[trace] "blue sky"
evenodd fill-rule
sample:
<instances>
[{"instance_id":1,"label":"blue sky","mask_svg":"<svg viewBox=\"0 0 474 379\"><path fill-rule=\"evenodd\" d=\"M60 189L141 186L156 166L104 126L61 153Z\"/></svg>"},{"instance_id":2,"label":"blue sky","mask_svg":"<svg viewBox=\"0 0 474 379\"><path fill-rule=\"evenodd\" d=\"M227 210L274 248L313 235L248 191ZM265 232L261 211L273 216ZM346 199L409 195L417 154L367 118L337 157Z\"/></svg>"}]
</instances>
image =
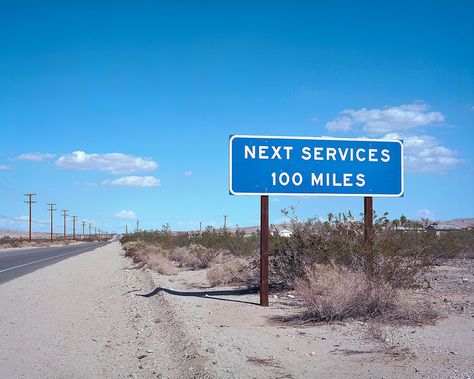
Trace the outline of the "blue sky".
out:
<instances>
[{"instance_id":1,"label":"blue sky","mask_svg":"<svg viewBox=\"0 0 474 379\"><path fill-rule=\"evenodd\" d=\"M226 214L231 225L257 225L259 218L259 198L228 195L228 139L231 134L392 138L404 139L406 152L405 197L373 200L376 210L397 217L444 219L474 216L474 149L474 42L473 3L468 1L432 2L319 1L162 2L156 1L53 2L1 1L0 8L0 217L0 228L26 228L26 222L13 220L28 215L23 193L36 192L35 230L48 230L46 204L52 202L83 219L90 220L103 229L119 231L126 224L133 225L137 217L144 228L158 228L169 222L173 229L197 229L200 220L205 225L221 226ZM362 209L362 198L313 198L271 197L271 222L281 222L281 209L293 205L300 219L350 210L357 215Z\"/></svg>"}]
</instances>

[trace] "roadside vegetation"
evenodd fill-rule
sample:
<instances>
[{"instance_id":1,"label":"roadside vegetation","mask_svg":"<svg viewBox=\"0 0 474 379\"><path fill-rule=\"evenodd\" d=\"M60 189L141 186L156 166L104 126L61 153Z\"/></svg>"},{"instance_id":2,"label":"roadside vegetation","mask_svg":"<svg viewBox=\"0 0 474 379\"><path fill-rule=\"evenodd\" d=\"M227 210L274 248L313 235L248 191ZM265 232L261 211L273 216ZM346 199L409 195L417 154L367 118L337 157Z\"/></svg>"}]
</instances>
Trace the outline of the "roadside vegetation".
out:
<instances>
[{"instance_id":1,"label":"roadside vegetation","mask_svg":"<svg viewBox=\"0 0 474 379\"><path fill-rule=\"evenodd\" d=\"M69 238L65 239L62 237L55 237L52 243L49 238L35 238L30 241L26 238L22 238L2 237L0 240L0 249L15 248L40 247L47 247L56 244L67 245L72 243L83 242L96 242L105 241L105 238L91 238L79 239L81 238L73 239Z\"/></svg>"},{"instance_id":2,"label":"roadside vegetation","mask_svg":"<svg viewBox=\"0 0 474 379\"><path fill-rule=\"evenodd\" d=\"M270 236L270 285L273 291L293 291L303 311L296 316L300 321L311 322L342 320L348 318L369 319L374 318L400 322L423 322L436 318L436 313L429 304L411 301L406 291L419 287L430 285L424 275L430 268L448 259L459 257L473 257L474 243L474 230L452 231L438 234L423 230L423 224L410 222L403 217L390 221L385 214L379 218L375 215L373 232L371 241L365 241L363 222L355 220L350 213L335 217L330 214L327 221L311 220L299 222L291 210L283 210L290 220L286 227L292 231L291 236L281 236L276 233ZM243 230L214 229L208 228L202 232L172 232L167 224L161 230L138 232L122 236L121 241L126 256L130 257L139 267L146 266L164 275L173 275L179 270L207 270L207 277L211 286L230 285L258 287L259 245L259 233L245 234Z\"/></svg>"}]
</instances>

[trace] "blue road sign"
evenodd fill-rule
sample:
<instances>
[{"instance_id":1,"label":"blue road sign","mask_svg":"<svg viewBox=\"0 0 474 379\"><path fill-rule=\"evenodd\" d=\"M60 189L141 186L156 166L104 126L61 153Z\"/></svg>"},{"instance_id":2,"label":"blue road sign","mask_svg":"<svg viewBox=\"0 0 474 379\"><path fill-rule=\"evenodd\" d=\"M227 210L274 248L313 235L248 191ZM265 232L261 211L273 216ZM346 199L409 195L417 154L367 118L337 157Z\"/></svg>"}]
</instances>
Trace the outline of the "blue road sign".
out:
<instances>
[{"instance_id":1,"label":"blue road sign","mask_svg":"<svg viewBox=\"0 0 474 379\"><path fill-rule=\"evenodd\" d=\"M298 137L232 135L230 139L230 193L234 195L291 195L330 196L374 196L397 197L402 196L404 191L403 164L403 143L397 140L322 138Z\"/></svg>"}]
</instances>

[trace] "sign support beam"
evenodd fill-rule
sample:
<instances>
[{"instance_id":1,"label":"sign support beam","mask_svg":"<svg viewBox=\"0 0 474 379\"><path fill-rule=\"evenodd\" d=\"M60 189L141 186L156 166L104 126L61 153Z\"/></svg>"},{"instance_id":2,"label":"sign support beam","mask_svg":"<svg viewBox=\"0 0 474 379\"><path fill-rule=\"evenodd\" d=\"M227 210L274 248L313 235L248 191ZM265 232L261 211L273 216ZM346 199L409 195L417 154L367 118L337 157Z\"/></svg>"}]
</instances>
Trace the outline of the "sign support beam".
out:
<instances>
[{"instance_id":1,"label":"sign support beam","mask_svg":"<svg viewBox=\"0 0 474 379\"><path fill-rule=\"evenodd\" d=\"M261 198L261 214L260 237L260 306L269 306L269 265L268 261L269 241L269 208L268 204L269 197L264 194Z\"/></svg>"}]
</instances>

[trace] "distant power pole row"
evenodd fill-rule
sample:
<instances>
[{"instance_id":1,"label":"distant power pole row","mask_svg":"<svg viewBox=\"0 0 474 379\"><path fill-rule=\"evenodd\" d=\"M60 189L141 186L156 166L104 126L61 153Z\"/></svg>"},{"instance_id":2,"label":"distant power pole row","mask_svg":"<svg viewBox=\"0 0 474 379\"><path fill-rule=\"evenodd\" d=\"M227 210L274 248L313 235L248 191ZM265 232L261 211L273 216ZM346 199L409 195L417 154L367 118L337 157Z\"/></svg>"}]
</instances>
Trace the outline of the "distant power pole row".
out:
<instances>
[{"instance_id":1,"label":"distant power pole row","mask_svg":"<svg viewBox=\"0 0 474 379\"><path fill-rule=\"evenodd\" d=\"M29 205L29 228L28 241L31 242L32 240L32 205L37 202L33 200L33 196L38 195L35 193L23 194L28 198L24 202ZM53 241L54 239L54 213L57 209L55 207L57 203L48 203L48 209L47 209L50 213L50 240ZM66 238L67 236L67 218L69 215L69 210L65 209L61 210L63 218L63 237ZM78 220L78 216L70 216L72 220L73 228L73 232L72 236L74 240L76 237L76 225ZM103 231L95 225L94 228L94 235L97 236L97 235L101 238ZM85 239L85 228L86 222L82 220L82 239ZM89 238L92 239L92 223L89 223Z\"/></svg>"}]
</instances>

